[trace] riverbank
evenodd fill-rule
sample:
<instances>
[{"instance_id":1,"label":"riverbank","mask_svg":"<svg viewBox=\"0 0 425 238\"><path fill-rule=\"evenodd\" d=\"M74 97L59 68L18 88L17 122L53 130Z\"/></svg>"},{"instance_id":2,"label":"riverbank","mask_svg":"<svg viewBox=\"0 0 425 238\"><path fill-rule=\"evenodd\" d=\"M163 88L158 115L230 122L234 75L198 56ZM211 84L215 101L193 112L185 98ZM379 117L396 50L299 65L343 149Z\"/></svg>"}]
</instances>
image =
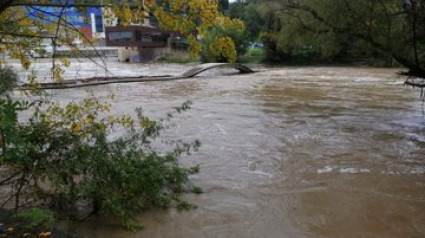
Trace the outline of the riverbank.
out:
<instances>
[{"instance_id":1,"label":"riverbank","mask_svg":"<svg viewBox=\"0 0 425 238\"><path fill-rule=\"evenodd\" d=\"M44 223L42 224L34 224L35 221L27 218L19 217L19 215L15 215L11 212L0 208L0 237L3 238L83 238L77 235L62 231L49 224ZM32 218L37 219L37 216Z\"/></svg>"}]
</instances>

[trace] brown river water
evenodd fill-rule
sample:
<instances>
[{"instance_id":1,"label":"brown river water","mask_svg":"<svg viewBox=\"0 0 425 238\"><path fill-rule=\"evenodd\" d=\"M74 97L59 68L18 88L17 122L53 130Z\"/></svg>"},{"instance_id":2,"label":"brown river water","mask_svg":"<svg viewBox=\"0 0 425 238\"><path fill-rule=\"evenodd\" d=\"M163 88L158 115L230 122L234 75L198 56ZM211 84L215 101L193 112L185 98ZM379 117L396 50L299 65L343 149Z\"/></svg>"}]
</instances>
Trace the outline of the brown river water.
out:
<instances>
[{"instance_id":1,"label":"brown river water","mask_svg":"<svg viewBox=\"0 0 425 238\"><path fill-rule=\"evenodd\" d=\"M199 174L191 177L191 181L204 189L205 193L198 195L188 195L187 199L198 206L197 210L185 211L152 209L140 215L140 221L146 226L143 231L132 233L98 218L93 218L73 228L79 233L92 238L195 237L277 237L425 237L425 112L417 91L403 85L404 78L395 76L396 70L367 68L321 67L306 68L262 68L260 72L246 75L230 74L226 71L217 71L203 74L199 77L177 81L105 85L91 88L96 94L105 95L111 92L117 94L113 104L115 113L132 113L135 107L142 106L148 114L155 118L163 115L186 100L193 101L192 109L175 118L173 127L166 132L165 137L188 140L199 139L203 145L199 152L182 158L181 164L187 166L199 164L201 169ZM54 98L66 101L79 99L89 94L88 89L54 91ZM185 71L183 66L158 65L174 72Z\"/></svg>"}]
</instances>

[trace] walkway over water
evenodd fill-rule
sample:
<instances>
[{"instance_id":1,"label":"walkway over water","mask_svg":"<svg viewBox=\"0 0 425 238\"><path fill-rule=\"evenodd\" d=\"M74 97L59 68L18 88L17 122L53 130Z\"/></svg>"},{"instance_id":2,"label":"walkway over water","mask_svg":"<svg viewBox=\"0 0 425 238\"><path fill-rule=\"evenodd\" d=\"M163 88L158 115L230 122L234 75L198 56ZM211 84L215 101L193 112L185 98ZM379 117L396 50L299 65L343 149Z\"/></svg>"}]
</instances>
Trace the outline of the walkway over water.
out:
<instances>
[{"instance_id":1,"label":"walkway over water","mask_svg":"<svg viewBox=\"0 0 425 238\"><path fill-rule=\"evenodd\" d=\"M44 83L40 83L36 85L39 89L55 89L78 88L83 87L117 83L143 82L158 81L168 81L189 78L193 77L205 71L217 68L232 68L238 70L242 73L254 73L255 71L246 66L242 64L236 63L207 63L205 64L201 64L194 68L186 72L181 75L172 76L168 75L156 76L147 76L127 77L129 76L121 77L95 77L83 79L67 80L60 82ZM31 88L31 85L25 84L20 87L26 89Z\"/></svg>"},{"instance_id":2,"label":"walkway over water","mask_svg":"<svg viewBox=\"0 0 425 238\"><path fill-rule=\"evenodd\" d=\"M196 76L197 75L205 71L216 68L232 68L238 70L242 73L254 73L254 71L248 67L242 64L236 63L207 63L199 65L199 66L192 69L183 74L183 77L187 78Z\"/></svg>"}]
</instances>

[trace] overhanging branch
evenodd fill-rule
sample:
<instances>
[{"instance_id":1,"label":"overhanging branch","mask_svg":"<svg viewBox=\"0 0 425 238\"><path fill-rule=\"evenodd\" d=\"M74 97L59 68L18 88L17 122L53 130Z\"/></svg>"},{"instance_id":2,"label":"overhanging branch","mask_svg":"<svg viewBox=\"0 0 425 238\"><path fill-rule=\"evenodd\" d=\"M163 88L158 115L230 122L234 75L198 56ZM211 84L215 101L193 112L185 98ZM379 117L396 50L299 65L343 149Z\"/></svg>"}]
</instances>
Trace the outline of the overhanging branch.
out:
<instances>
[{"instance_id":1,"label":"overhanging branch","mask_svg":"<svg viewBox=\"0 0 425 238\"><path fill-rule=\"evenodd\" d=\"M340 27L333 24L327 20L318 12L314 9L306 5L298 4L283 3L282 5L285 9L280 9L280 11L287 9L292 9L296 10L303 11L309 14L316 20L322 24L327 27L333 32L339 34L345 34L358 39L363 40L380 51L390 55L398 62L405 67L409 69L409 71L402 74L413 77L425 78L425 69L419 65L419 63L399 54L392 49L385 46L376 41L370 34L360 32L348 27ZM326 33L326 30L321 30L320 33ZM395 14L400 14L400 11Z\"/></svg>"}]
</instances>

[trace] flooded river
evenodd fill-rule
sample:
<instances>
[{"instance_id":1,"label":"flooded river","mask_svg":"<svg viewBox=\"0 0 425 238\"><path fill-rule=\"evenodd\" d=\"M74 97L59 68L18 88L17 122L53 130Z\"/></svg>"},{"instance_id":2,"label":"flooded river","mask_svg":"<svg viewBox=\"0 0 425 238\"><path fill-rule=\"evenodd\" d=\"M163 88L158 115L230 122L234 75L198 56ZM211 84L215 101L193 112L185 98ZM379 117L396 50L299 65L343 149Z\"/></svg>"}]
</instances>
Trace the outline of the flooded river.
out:
<instances>
[{"instance_id":1,"label":"flooded river","mask_svg":"<svg viewBox=\"0 0 425 238\"><path fill-rule=\"evenodd\" d=\"M198 175L191 177L191 181L204 189L205 193L198 195L187 195L188 200L199 206L196 210L180 212L175 209L165 210L152 209L141 215L139 220L146 226L142 232L132 233L97 218L92 218L74 229L88 237L100 238L211 237L277 237L425 237L425 113L417 92L402 85L404 79L394 75L396 71L387 69L314 67L310 68L266 68L255 74L243 75L230 75L224 72L205 73L199 77L178 81L138 83L106 85L87 89L75 89L55 91L53 98L61 100L77 100L89 94L89 89L102 96L114 91L116 97L113 103L115 113L132 113L135 107L142 106L149 115L158 118L188 99L194 102L192 109L174 119L175 126L166 132L167 138L198 139L203 143L200 151L182 159L182 164L187 166L199 164L201 169ZM185 67L173 65L175 71L183 72Z\"/></svg>"}]
</instances>

